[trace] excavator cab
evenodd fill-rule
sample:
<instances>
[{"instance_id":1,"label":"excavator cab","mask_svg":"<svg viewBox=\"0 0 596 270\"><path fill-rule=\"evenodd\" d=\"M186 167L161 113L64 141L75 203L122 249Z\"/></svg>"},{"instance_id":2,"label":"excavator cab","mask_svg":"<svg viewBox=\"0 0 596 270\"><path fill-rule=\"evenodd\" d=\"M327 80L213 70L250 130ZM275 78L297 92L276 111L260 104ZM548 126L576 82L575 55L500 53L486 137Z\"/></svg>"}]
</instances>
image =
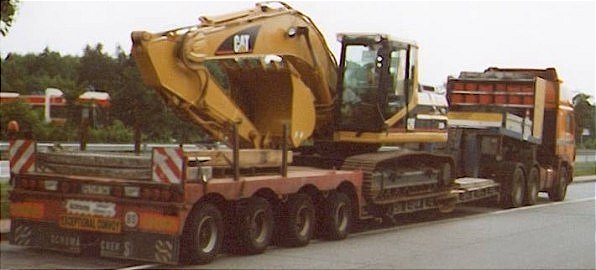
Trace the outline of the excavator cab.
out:
<instances>
[{"instance_id":1,"label":"excavator cab","mask_svg":"<svg viewBox=\"0 0 596 270\"><path fill-rule=\"evenodd\" d=\"M338 34L338 40L341 44L341 53L338 72L337 89L337 105L335 109L335 130L333 138L334 142L376 145L380 144L423 143L443 142L447 141L446 115L447 102L443 95L422 89L418 83L417 51L418 47L415 43L392 39L385 34Z\"/></svg>"},{"instance_id":2,"label":"excavator cab","mask_svg":"<svg viewBox=\"0 0 596 270\"><path fill-rule=\"evenodd\" d=\"M341 43L341 53L338 84L340 105L337 109L336 117L339 130L361 132L381 132L390 127L388 120L397 114L406 115L409 101L415 93L412 92L418 87L414 74L417 63L417 46L411 43L391 40L386 35L378 34L339 34L338 39Z\"/></svg>"}]
</instances>

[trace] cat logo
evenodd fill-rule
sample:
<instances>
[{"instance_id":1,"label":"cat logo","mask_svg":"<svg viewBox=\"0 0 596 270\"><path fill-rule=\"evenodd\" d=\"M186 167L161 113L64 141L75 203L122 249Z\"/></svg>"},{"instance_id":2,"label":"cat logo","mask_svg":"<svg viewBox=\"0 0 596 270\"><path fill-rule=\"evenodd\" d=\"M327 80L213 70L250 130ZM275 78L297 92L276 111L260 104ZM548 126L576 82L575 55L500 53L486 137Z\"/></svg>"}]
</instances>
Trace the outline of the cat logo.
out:
<instances>
[{"instance_id":1,"label":"cat logo","mask_svg":"<svg viewBox=\"0 0 596 270\"><path fill-rule=\"evenodd\" d=\"M215 53L217 55L226 55L241 54L252 53L255 47L255 43L257 39L260 26L256 25L242 30L235 33L224 40L218 48Z\"/></svg>"},{"instance_id":2,"label":"cat logo","mask_svg":"<svg viewBox=\"0 0 596 270\"><path fill-rule=\"evenodd\" d=\"M243 35L235 35L233 40L234 44L233 48L235 53L246 53L251 51L250 46L250 35L246 34L241 34Z\"/></svg>"}]
</instances>

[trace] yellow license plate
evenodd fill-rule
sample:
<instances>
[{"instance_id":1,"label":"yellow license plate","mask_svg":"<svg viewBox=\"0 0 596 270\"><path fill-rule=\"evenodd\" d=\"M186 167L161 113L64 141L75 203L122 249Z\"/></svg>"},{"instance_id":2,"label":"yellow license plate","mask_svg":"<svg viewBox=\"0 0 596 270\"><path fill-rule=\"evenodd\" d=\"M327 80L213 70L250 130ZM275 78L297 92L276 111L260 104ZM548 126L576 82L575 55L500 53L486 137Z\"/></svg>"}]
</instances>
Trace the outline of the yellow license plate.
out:
<instances>
[{"instance_id":1,"label":"yellow license plate","mask_svg":"<svg viewBox=\"0 0 596 270\"><path fill-rule=\"evenodd\" d=\"M59 222L59 226L63 228L74 229L88 231L92 231L110 233L121 233L121 221L117 219L98 217L87 216L67 215L61 215Z\"/></svg>"}]
</instances>

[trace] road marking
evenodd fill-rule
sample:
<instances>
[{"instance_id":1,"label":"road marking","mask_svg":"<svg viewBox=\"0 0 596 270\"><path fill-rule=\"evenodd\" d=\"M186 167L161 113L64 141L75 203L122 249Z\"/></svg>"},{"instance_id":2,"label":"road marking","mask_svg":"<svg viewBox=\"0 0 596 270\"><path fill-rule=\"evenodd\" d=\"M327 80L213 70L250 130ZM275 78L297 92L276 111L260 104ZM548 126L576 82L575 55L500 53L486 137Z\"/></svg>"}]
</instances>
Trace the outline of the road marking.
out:
<instances>
[{"instance_id":1,"label":"road marking","mask_svg":"<svg viewBox=\"0 0 596 270\"><path fill-rule=\"evenodd\" d=\"M588 198L583 198L574 200L557 202L550 202L542 204L536 205L503 210L498 210L498 211L480 214L473 214L468 216L451 218L445 218L438 220L429 221L425 222L417 222L410 224L394 226L386 228L367 230L362 232L356 233L349 235L352 237L357 237L361 236L372 235L405 229L410 229L416 227L428 226L450 222L460 221L470 219L502 214L525 210L529 210L549 206L561 205L574 203L578 203L590 201L595 201L596 197L590 197Z\"/></svg>"},{"instance_id":2,"label":"road marking","mask_svg":"<svg viewBox=\"0 0 596 270\"><path fill-rule=\"evenodd\" d=\"M144 265L140 265L115 269L118 270L135 270L148 269L158 267L162 265L160 264L146 264Z\"/></svg>"},{"instance_id":3,"label":"road marking","mask_svg":"<svg viewBox=\"0 0 596 270\"><path fill-rule=\"evenodd\" d=\"M523 210L527 210L545 207L548 206L560 205L573 203L577 203L589 201L596 200L596 197L588 197L590 198L585 198L568 201L552 202L541 204L510 209L508 209L500 211L488 213L485 214L488 215L494 215L498 214L514 212Z\"/></svg>"}]
</instances>

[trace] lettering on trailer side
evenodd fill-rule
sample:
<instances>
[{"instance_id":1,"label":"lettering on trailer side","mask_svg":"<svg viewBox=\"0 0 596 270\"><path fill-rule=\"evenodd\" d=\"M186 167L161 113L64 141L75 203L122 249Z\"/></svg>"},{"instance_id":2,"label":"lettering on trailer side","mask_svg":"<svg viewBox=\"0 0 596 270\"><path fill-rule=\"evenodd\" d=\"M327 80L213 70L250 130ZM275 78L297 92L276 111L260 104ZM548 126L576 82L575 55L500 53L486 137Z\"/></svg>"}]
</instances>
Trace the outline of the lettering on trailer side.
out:
<instances>
[{"instance_id":1,"label":"lettering on trailer side","mask_svg":"<svg viewBox=\"0 0 596 270\"><path fill-rule=\"evenodd\" d=\"M116 213L116 207L115 203L105 202L86 201L80 200L76 200L68 199L65 205L67 213L71 214L94 215L105 217L114 217Z\"/></svg>"},{"instance_id":2,"label":"lettering on trailer side","mask_svg":"<svg viewBox=\"0 0 596 270\"><path fill-rule=\"evenodd\" d=\"M80 246L80 238L77 236L73 236L57 234L51 234L50 237L50 242L51 244L64 246L71 247L76 247Z\"/></svg>"},{"instance_id":3,"label":"lettering on trailer side","mask_svg":"<svg viewBox=\"0 0 596 270\"><path fill-rule=\"evenodd\" d=\"M61 215L59 222L59 226L63 228L74 229L88 231L94 231L110 233L121 233L121 224L120 220L116 219L105 218L99 217L81 216L69 215Z\"/></svg>"}]
</instances>

